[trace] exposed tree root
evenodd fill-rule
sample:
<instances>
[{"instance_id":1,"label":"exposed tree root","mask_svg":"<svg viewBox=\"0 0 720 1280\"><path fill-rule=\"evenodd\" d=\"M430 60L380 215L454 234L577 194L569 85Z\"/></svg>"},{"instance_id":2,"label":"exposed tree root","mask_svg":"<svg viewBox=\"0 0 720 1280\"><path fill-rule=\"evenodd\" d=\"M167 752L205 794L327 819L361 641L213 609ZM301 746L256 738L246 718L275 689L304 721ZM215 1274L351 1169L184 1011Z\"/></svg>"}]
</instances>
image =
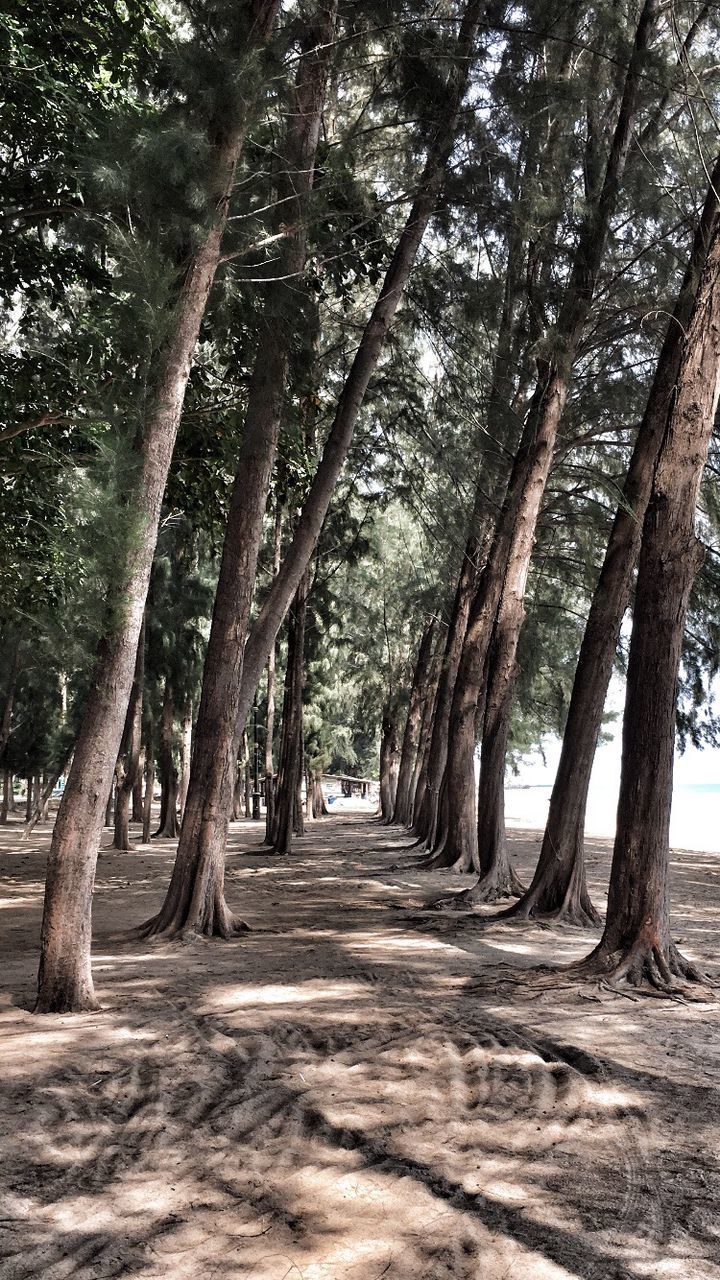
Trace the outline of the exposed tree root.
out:
<instances>
[{"instance_id":1,"label":"exposed tree root","mask_svg":"<svg viewBox=\"0 0 720 1280\"><path fill-rule=\"evenodd\" d=\"M540 905L540 894L529 889L518 901L500 912L495 918L499 920L514 920L552 926L595 927L602 924L602 917L586 894L579 898L569 892L563 902L556 907L545 908Z\"/></svg>"},{"instance_id":2,"label":"exposed tree root","mask_svg":"<svg viewBox=\"0 0 720 1280\"><path fill-rule=\"evenodd\" d=\"M130 932L130 937L139 940L154 938L172 941L186 942L199 937L229 940L241 934L251 931L250 926L245 922L235 917L226 907L222 912L214 912L209 916L195 920L190 919L180 920L172 918L167 921L162 911Z\"/></svg>"},{"instance_id":3,"label":"exposed tree root","mask_svg":"<svg viewBox=\"0 0 720 1280\"><path fill-rule=\"evenodd\" d=\"M602 988L623 995L638 996L643 995L682 998L688 994L683 984L692 983L707 983L707 977L683 956L672 942L665 946L661 944L655 933L648 929L641 931L640 936L629 948L612 950L602 941L586 959L570 966L570 971L582 977L597 978Z\"/></svg>"},{"instance_id":4,"label":"exposed tree root","mask_svg":"<svg viewBox=\"0 0 720 1280\"><path fill-rule=\"evenodd\" d=\"M489 904L512 897L521 897L526 891L512 868L508 868L503 873L491 872L477 880L475 884L466 889L447 897L442 897L427 905L435 908L461 912L470 910L477 906Z\"/></svg>"}]
</instances>

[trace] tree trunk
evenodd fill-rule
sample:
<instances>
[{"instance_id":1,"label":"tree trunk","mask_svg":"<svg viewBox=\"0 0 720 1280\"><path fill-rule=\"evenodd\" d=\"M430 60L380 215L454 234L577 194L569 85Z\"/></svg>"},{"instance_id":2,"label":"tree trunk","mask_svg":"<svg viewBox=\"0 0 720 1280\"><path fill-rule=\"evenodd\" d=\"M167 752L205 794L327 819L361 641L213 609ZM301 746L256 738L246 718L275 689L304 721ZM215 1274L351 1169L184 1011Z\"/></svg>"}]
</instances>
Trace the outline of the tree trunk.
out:
<instances>
[{"instance_id":1,"label":"tree trunk","mask_svg":"<svg viewBox=\"0 0 720 1280\"><path fill-rule=\"evenodd\" d=\"M265 768L265 791L266 821L265 844L272 844L272 836L274 828L274 818L275 796L273 750L275 725L276 648L276 644L274 639L267 660L267 685L264 764ZM277 576L280 567L282 543L283 509L279 501L276 507L273 550L273 579Z\"/></svg>"},{"instance_id":2,"label":"tree trunk","mask_svg":"<svg viewBox=\"0 0 720 1280\"><path fill-rule=\"evenodd\" d=\"M304 647L309 574L306 574L298 591L289 623L280 756L275 808L274 852L282 856L291 852L293 833L302 834L302 809L300 794L303 764L303 715Z\"/></svg>"},{"instance_id":3,"label":"tree trunk","mask_svg":"<svg viewBox=\"0 0 720 1280\"><path fill-rule=\"evenodd\" d=\"M606 923L600 944L580 966L582 971L636 986L645 982L662 991L672 991L675 978L698 978L698 972L678 953L670 934L668 870L677 684L688 598L704 553L695 533L695 511L720 393L720 223L716 222L686 333L673 403L659 454L643 528L628 667L618 819L611 872Z\"/></svg>"},{"instance_id":4,"label":"tree trunk","mask_svg":"<svg viewBox=\"0 0 720 1280\"><path fill-rule=\"evenodd\" d=\"M192 737L192 702L188 699L183 714L181 732L181 761L179 799L179 806L180 822L183 819L189 783L189 776L191 759Z\"/></svg>"},{"instance_id":5,"label":"tree trunk","mask_svg":"<svg viewBox=\"0 0 720 1280\"><path fill-rule=\"evenodd\" d=\"M155 777L154 728L151 720L148 725L148 734L145 748L143 805L142 812L142 844L148 844L151 838L152 812L152 806L154 797Z\"/></svg>"},{"instance_id":6,"label":"tree trunk","mask_svg":"<svg viewBox=\"0 0 720 1280\"><path fill-rule=\"evenodd\" d=\"M145 639L145 627L143 619L139 637L135 669L116 775L116 797L113 848L119 851L131 851L129 824L131 799L137 782L141 777L140 760L142 725L142 708L144 677Z\"/></svg>"},{"instance_id":7,"label":"tree trunk","mask_svg":"<svg viewBox=\"0 0 720 1280\"><path fill-rule=\"evenodd\" d=\"M311 774L312 796L312 817L316 819L327 816L329 812L326 804L322 786L322 776L320 772L316 770Z\"/></svg>"},{"instance_id":8,"label":"tree trunk","mask_svg":"<svg viewBox=\"0 0 720 1280\"><path fill-rule=\"evenodd\" d=\"M143 936L164 933L170 936L187 931L229 938L238 929L224 897L224 856L240 738L252 703L240 714L239 693L260 540L281 417L290 350L294 334L292 317L297 314L299 285L305 266L308 215L327 73L336 19L336 5L322 5L317 29L303 27L304 56L299 60L295 94L296 110L289 112L281 193L283 200L278 226L284 230L277 279L268 286L249 391L245 424L229 511L195 733L195 744L184 822L170 885L161 911L139 930ZM261 671L269 653L269 645L261 660Z\"/></svg>"},{"instance_id":9,"label":"tree trunk","mask_svg":"<svg viewBox=\"0 0 720 1280\"><path fill-rule=\"evenodd\" d=\"M4 752L10 737L12 729L12 713L17 682L20 671L20 643L16 642L13 648L9 674L5 694L2 717L0 721L0 758Z\"/></svg>"},{"instance_id":10,"label":"tree trunk","mask_svg":"<svg viewBox=\"0 0 720 1280\"><path fill-rule=\"evenodd\" d=\"M174 695L171 681L167 676L165 680L158 749L158 757L161 791L160 821L155 837L176 838L179 832L178 813L178 773L175 761L173 745L174 733Z\"/></svg>"},{"instance_id":11,"label":"tree trunk","mask_svg":"<svg viewBox=\"0 0 720 1280\"><path fill-rule=\"evenodd\" d=\"M676 386L688 323L710 240L717 223L720 161L716 163L702 217L695 235L687 270L666 335L626 478L622 502L618 507L588 618L577 666L559 762L550 802L548 820L538 865L527 893L502 915L523 917L540 916L576 924L599 923L600 918L587 892L583 853L584 825L588 791L606 697L623 619L628 603L656 461Z\"/></svg>"},{"instance_id":12,"label":"tree trunk","mask_svg":"<svg viewBox=\"0 0 720 1280\"><path fill-rule=\"evenodd\" d=\"M428 147L427 157L413 204L386 273L381 292L366 325L341 394L324 450L291 542L278 575L249 632L245 648L237 717L241 724L247 716L271 648L317 543L335 486L347 456L362 403L411 272L426 229L436 205L455 138L470 71L474 62L477 31L486 5L480 0L468 0L462 17L455 56L446 85L447 106L436 113L437 125Z\"/></svg>"},{"instance_id":13,"label":"tree trunk","mask_svg":"<svg viewBox=\"0 0 720 1280\"><path fill-rule=\"evenodd\" d=\"M105 806L103 824L104 827L114 827L115 792L116 780L115 771L113 771Z\"/></svg>"},{"instance_id":14,"label":"tree trunk","mask_svg":"<svg viewBox=\"0 0 720 1280\"><path fill-rule=\"evenodd\" d=\"M137 772L135 784L132 793L132 801L131 820L133 824L137 823L142 825L143 819L143 789L144 759L142 749Z\"/></svg>"},{"instance_id":15,"label":"tree trunk","mask_svg":"<svg viewBox=\"0 0 720 1280\"><path fill-rule=\"evenodd\" d=\"M440 655L437 653L433 661L424 704L419 744L410 786L410 794L408 827L412 827L415 821L418 798L425 794L426 787L431 736L436 707L441 666Z\"/></svg>"},{"instance_id":16,"label":"tree trunk","mask_svg":"<svg viewBox=\"0 0 720 1280\"><path fill-rule=\"evenodd\" d=\"M8 769L3 769L3 790L2 801L0 807L0 824L6 824L8 820L8 815L10 808L10 797L12 785L12 775Z\"/></svg>"},{"instance_id":17,"label":"tree trunk","mask_svg":"<svg viewBox=\"0 0 720 1280\"><path fill-rule=\"evenodd\" d=\"M451 743L448 759L448 836L443 854L449 865L478 866L474 771L476 709L485 684L490 646L501 599L506 616L506 633L502 641L508 670L513 670L524 610L523 601L539 512L553 457L557 434L567 397L573 364L590 308L624 169L638 105L638 89L655 24L660 0L644 0L602 184L597 198L589 204L580 231L570 279L558 319L555 354L546 362L533 397L487 563L473 605L453 698ZM498 823L498 814L488 816L486 820Z\"/></svg>"},{"instance_id":18,"label":"tree trunk","mask_svg":"<svg viewBox=\"0 0 720 1280\"><path fill-rule=\"evenodd\" d=\"M26 795L25 818L25 824L29 823L31 819L33 811L33 780L32 775L28 775L26 781Z\"/></svg>"},{"instance_id":19,"label":"tree trunk","mask_svg":"<svg viewBox=\"0 0 720 1280\"><path fill-rule=\"evenodd\" d=\"M400 753L397 717L397 710L389 701L383 710L380 752L380 818L386 824L391 824L395 806Z\"/></svg>"},{"instance_id":20,"label":"tree trunk","mask_svg":"<svg viewBox=\"0 0 720 1280\"><path fill-rule=\"evenodd\" d=\"M219 261L236 167L244 138L247 108L240 109L239 118L217 124L210 139L212 179L209 227L189 262L169 316L168 330L154 364L154 377L148 393L148 405L138 446L138 466L127 489L126 508L137 534L129 540L117 569L112 632L105 636L74 753L73 763L56 821L49 855L42 929L37 1012L79 1011L96 1008L90 963L92 894L102 821L102 805L110 785L122 735L157 534L164 490L199 330ZM248 53L268 41L280 0L250 0Z\"/></svg>"},{"instance_id":21,"label":"tree trunk","mask_svg":"<svg viewBox=\"0 0 720 1280\"><path fill-rule=\"evenodd\" d=\"M432 663L436 624L436 619L432 617L424 630L414 671L407 716L404 732L398 774L395 805L391 822L408 826L411 807L411 789L414 767L418 752L428 677Z\"/></svg>"}]
</instances>

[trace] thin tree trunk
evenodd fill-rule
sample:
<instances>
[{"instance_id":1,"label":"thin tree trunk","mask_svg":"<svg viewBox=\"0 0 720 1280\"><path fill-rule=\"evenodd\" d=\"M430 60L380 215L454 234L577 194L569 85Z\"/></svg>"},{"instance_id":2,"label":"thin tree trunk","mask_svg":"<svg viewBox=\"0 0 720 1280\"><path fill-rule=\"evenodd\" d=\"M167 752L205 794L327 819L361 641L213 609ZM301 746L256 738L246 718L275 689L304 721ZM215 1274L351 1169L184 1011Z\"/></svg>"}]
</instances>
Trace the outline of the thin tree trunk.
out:
<instances>
[{"instance_id":1,"label":"thin tree trunk","mask_svg":"<svg viewBox=\"0 0 720 1280\"><path fill-rule=\"evenodd\" d=\"M277 279L268 288L249 391L246 417L224 543L195 734L195 745L185 817L170 885L160 912L138 931L145 936L160 933L173 935L187 931L229 937L241 926L231 915L224 897L224 857L239 742L253 698L242 716L239 712L239 692L262 527L279 429L293 332L291 317L297 314L298 281L303 276L307 243L307 220L336 13L335 3L321 5L317 29L303 28L304 56L300 59L295 95L296 109L289 114L285 153L282 222L293 229L284 236ZM261 660L261 671L269 654L269 645Z\"/></svg>"},{"instance_id":2,"label":"thin tree trunk","mask_svg":"<svg viewBox=\"0 0 720 1280\"><path fill-rule=\"evenodd\" d=\"M192 741L192 703L189 699L184 708L181 729L181 766L180 775L179 806L180 822L183 819L189 783Z\"/></svg>"},{"instance_id":3,"label":"thin tree trunk","mask_svg":"<svg viewBox=\"0 0 720 1280\"><path fill-rule=\"evenodd\" d=\"M688 266L666 335L626 478L622 501L617 511L588 618L577 665L560 758L551 797L547 825L536 871L527 893L503 915L527 918L538 915L577 924L598 923L600 918L587 892L583 852L584 826L588 791L606 697L623 619L628 603L656 461L672 405L687 328L709 244L718 220L718 192L720 188L720 161L716 163L703 213L695 235Z\"/></svg>"},{"instance_id":4,"label":"thin tree trunk","mask_svg":"<svg viewBox=\"0 0 720 1280\"><path fill-rule=\"evenodd\" d=\"M41 944L37 1012L81 1011L96 1008L90 963L92 894L102 821L102 803L110 785L122 735L157 534L163 494L200 327L219 262L236 167L245 134L247 107L243 107L236 118L215 125L210 155L213 176L208 229L189 262L171 312L172 320L155 363L154 377L137 452L138 466L127 491L127 515L137 532L129 542L118 567L113 629L103 640L98 666L75 748L73 763L55 824L48 862ZM246 52L252 52L268 41L280 0L252 0L248 7L249 33Z\"/></svg>"},{"instance_id":5,"label":"thin tree trunk","mask_svg":"<svg viewBox=\"0 0 720 1280\"><path fill-rule=\"evenodd\" d=\"M298 829L302 812L299 794L302 775L303 725L304 646L309 574L306 574L298 591L290 618L284 695L280 761L275 808L274 852L281 855L291 853L293 833L302 834Z\"/></svg>"},{"instance_id":6,"label":"thin tree trunk","mask_svg":"<svg viewBox=\"0 0 720 1280\"><path fill-rule=\"evenodd\" d=\"M276 645L274 640L267 661L267 685L264 764L265 768L265 789L266 821L265 844L272 844L272 835L274 827L274 816L275 796L273 750L275 723ZM278 575L281 559L283 515L282 507L279 501L276 507L273 549L273 579Z\"/></svg>"},{"instance_id":7,"label":"thin tree trunk","mask_svg":"<svg viewBox=\"0 0 720 1280\"><path fill-rule=\"evenodd\" d=\"M588 208L578 238L571 276L557 324L557 351L545 367L534 394L488 560L471 613L453 701L449 757L448 832L444 855L449 864L465 868L479 865L474 767L476 710L485 684L490 646L499 607L504 614L502 645L506 670L513 672L518 638L524 614L524 596L540 506L550 470L557 434L568 394L573 364L591 305L624 169L638 107L638 90L650 40L655 30L659 0L644 0L600 193ZM486 819L497 823L497 814Z\"/></svg>"},{"instance_id":8,"label":"thin tree trunk","mask_svg":"<svg viewBox=\"0 0 720 1280\"><path fill-rule=\"evenodd\" d=\"M410 803L408 827L412 827L415 821L418 798L425 794L426 788L429 756L433 722L436 708L441 667L440 655L436 654L433 663L423 710L423 716L418 750L410 786Z\"/></svg>"},{"instance_id":9,"label":"thin tree trunk","mask_svg":"<svg viewBox=\"0 0 720 1280\"><path fill-rule=\"evenodd\" d=\"M436 624L434 616L426 626L422 637L414 670L407 715L403 737L397 783L395 805L392 816L392 823L408 825L410 813L410 793L414 767L418 751L424 704L429 673L432 663Z\"/></svg>"},{"instance_id":10,"label":"thin tree trunk","mask_svg":"<svg viewBox=\"0 0 720 1280\"><path fill-rule=\"evenodd\" d=\"M645 982L662 991L672 991L675 978L699 978L697 971L681 956L671 938L669 911L669 831L672 790L677 684L688 598L704 552L695 532L696 505L720 395L720 222L716 220L683 346L674 400L659 453L643 528L628 667L618 819L611 872L606 923L601 942L580 967L582 971L636 986Z\"/></svg>"},{"instance_id":11,"label":"thin tree trunk","mask_svg":"<svg viewBox=\"0 0 720 1280\"><path fill-rule=\"evenodd\" d=\"M131 799L137 780L141 779L140 760L142 725L142 708L145 661L145 625L143 621L138 642L135 670L116 775L116 797L113 848L119 851L131 851L129 824Z\"/></svg>"},{"instance_id":12,"label":"thin tree trunk","mask_svg":"<svg viewBox=\"0 0 720 1280\"><path fill-rule=\"evenodd\" d=\"M0 808L0 824L6 824L8 820L8 815L10 808L10 797L12 785L12 775L7 768L3 770L3 789L2 802Z\"/></svg>"},{"instance_id":13,"label":"thin tree trunk","mask_svg":"<svg viewBox=\"0 0 720 1280\"><path fill-rule=\"evenodd\" d=\"M166 677L165 682L159 736L158 756L161 790L161 803L159 827L155 833L155 837L176 838L179 830L178 815L178 775L174 753L174 693L170 678Z\"/></svg>"},{"instance_id":14,"label":"thin tree trunk","mask_svg":"<svg viewBox=\"0 0 720 1280\"><path fill-rule=\"evenodd\" d=\"M28 775L26 779L26 793L25 816L25 824L29 823L31 819L33 810L33 780L32 775Z\"/></svg>"},{"instance_id":15,"label":"thin tree trunk","mask_svg":"<svg viewBox=\"0 0 720 1280\"><path fill-rule=\"evenodd\" d=\"M153 733L151 726L145 751L144 786L142 820L142 840L143 844L149 843L151 837L150 833L152 822L152 810L155 782L155 763Z\"/></svg>"},{"instance_id":16,"label":"thin tree trunk","mask_svg":"<svg viewBox=\"0 0 720 1280\"><path fill-rule=\"evenodd\" d=\"M3 713L0 722L0 758L4 752L10 737L12 729L12 713L17 682L20 671L20 642L16 641L12 653L10 668L3 706Z\"/></svg>"},{"instance_id":17,"label":"thin tree trunk","mask_svg":"<svg viewBox=\"0 0 720 1280\"><path fill-rule=\"evenodd\" d=\"M311 779L312 785L312 816L316 819L327 816L329 812L326 804L322 786L322 774L317 770L313 770Z\"/></svg>"},{"instance_id":18,"label":"thin tree trunk","mask_svg":"<svg viewBox=\"0 0 720 1280\"><path fill-rule=\"evenodd\" d=\"M389 701L383 710L380 752L380 818L386 824L391 824L395 806L400 751L397 717L397 710Z\"/></svg>"}]
</instances>

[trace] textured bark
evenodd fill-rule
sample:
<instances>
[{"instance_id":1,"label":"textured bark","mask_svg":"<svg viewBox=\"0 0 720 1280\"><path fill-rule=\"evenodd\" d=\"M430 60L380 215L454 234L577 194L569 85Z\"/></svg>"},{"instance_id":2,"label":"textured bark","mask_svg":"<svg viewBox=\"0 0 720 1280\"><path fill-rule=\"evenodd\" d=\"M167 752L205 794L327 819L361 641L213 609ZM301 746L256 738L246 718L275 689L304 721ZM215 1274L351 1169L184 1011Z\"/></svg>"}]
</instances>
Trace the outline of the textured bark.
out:
<instances>
[{"instance_id":1,"label":"textured bark","mask_svg":"<svg viewBox=\"0 0 720 1280\"><path fill-rule=\"evenodd\" d=\"M543 916L579 924L598 923L600 918L587 892L583 848L585 813L593 762L602 723L602 717L623 618L628 605L654 470L673 400L688 325L709 243L718 219L718 191L720 187L720 161L715 166L705 206L693 242L689 263L665 338L624 485L622 501L617 511L588 617L576 671L558 768L551 796L548 819L538 866L527 893L505 914L520 917Z\"/></svg>"},{"instance_id":2,"label":"textured bark","mask_svg":"<svg viewBox=\"0 0 720 1280\"><path fill-rule=\"evenodd\" d=\"M120 851L131 851L129 824L131 799L137 783L141 778L140 760L142 724L142 708L144 677L145 627L143 622L138 643L135 669L118 763L116 767L116 797L113 848Z\"/></svg>"},{"instance_id":3,"label":"textured bark","mask_svg":"<svg viewBox=\"0 0 720 1280\"><path fill-rule=\"evenodd\" d=\"M280 756L275 806L275 823L273 835L274 852L281 855L290 854L294 834L302 835L304 830L300 792L303 773L303 702L305 633L309 582L307 574L299 587L289 621L287 663L285 677Z\"/></svg>"},{"instance_id":4,"label":"textured bark","mask_svg":"<svg viewBox=\"0 0 720 1280\"><path fill-rule=\"evenodd\" d=\"M387 270L380 294L366 325L341 394L321 460L280 571L247 637L238 707L238 720L242 723L248 713L271 648L316 545L336 483L348 453L360 409L409 278L427 226L436 206L457 130L463 100L474 59L477 32L485 7L484 0L468 0L462 17L454 59L448 75L446 108L437 114L437 122L413 204Z\"/></svg>"},{"instance_id":5,"label":"textured bark","mask_svg":"<svg viewBox=\"0 0 720 1280\"><path fill-rule=\"evenodd\" d=\"M471 613L453 701L451 747L448 758L449 782L449 827L444 856L463 866L478 865L477 827L474 778L475 726L476 708L486 681L490 646L499 610L502 614L500 643L504 652L504 677L511 697L516 650L524 614L524 596L538 518L580 339L591 305L624 170L638 106L638 91L648 47L656 26L659 0L644 0L604 174L597 198L589 204L579 234L570 278L558 320L555 355L545 363L533 397L492 546ZM486 818L497 824L498 814Z\"/></svg>"},{"instance_id":6,"label":"textured bark","mask_svg":"<svg viewBox=\"0 0 720 1280\"><path fill-rule=\"evenodd\" d=\"M224 542L195 733L195 744L185 816L170 886L160 912L141 928L141 935L191 933L230 937L237 927L224 898L224 858L239 743L252 701L241 715L239 697L246 639L264 516L280 424L293 329L290 319L297 311L298 281L305 269L307 222L328 66L336 18L335 3L321 6L317 28L303 28L304 56L300 59L295 91L295 108L288 117L284 167L281 174L282 216L277 224L293 228L283 238L277 279L268 286L248 395L248 403ZM268 657L269 646L262 659L259 675Z\"/></svg>"},{"instance_id":7,"label":"textured bark","mask_svg":"<svg viewBox=\"0 0 720 1280\"><path fill-rule=\"evenodd\" d=\"M423 632L413 675L398 774L395 804L391 822L407 826L410 820L411 806L411 790L414 768L419 748L424 706L429 675L432 663L437 621L432 617Z\"/></svg>"},{"instance_id":8,"label":"textured bark","mask_svg":"<svg viewBox=\"0 0 720 1280\"><path fill-rule=\"evenodd\" d=\"M628 667L618 819L611 871L606 922L601 942L581 966L581 971L635 986L645 983L663 991L672 991L676 978L698 978L697 971L680 955L670 936L668 871L677 685L687 604L692 585L703 558L703 548L695 533L695 511L720 393L720 227L716 222L686 333L674 400L659 453L643 528Z\"/></svg>"},{"instance_id":9,"label":"textured bark","mask_svg":"<svg viewBox=\"0 0 720 1280\"><path fill-rule=\"evenodd\" d=\"M383 709L380 751L380 784L379 788L381 820L386 824L391 824L395 807L400 756L397 708L393 706L392 702L388 702Z\"/></svg>"},{"instance_id":10,"label":"textured bark","mask_svg":"<svg viewBox=\"0 0 720 1280\"><path fill-rule=\"evenodd\" d=\"M418 797L425 794L431 737L437 698L441 664L437 653L433 661L423 707L422 720L418 749L410 785L409 810L408 827L414 824Z\"/></svg>"},{"instance_id":11,"label":"textured bark","mask_svg":"<svg viewBox=\"0 0 720 1280\"><path fill-rule=\"evenodd\" d=\"M320 772L316 770L311 773L312 799L312 818L317 819L323 817L328 816L329 812L326 804L322 786L322 776Z\"/></svg>"},{"instance_id":12,"label":"textured bark","mask_svg":"<svg viewBox=\"0 0 720 1280\"><path fill-rule=\"evenodd\" d=\"M12 775L8 769L3 769L3 788L2 801L0 805L0 824L6 824L8 820L8 814L10 810L10 798L12 786Z\"/></svg>"},{"instance_id":13,"label":"textured bark","mask_svg":"<svg viewBox=\"0 0 720 1280\"><path fill-rule=\"evenodd\" d=\"M273 640L267 661L267 683L264 762L265 770L265 791L266 821L265 844L272 844L272 836L274 825L275 791L273 748L275 725L276 652L276 644ZM273 545L273 579L278 575L281 561L283 514L282 507L279 501L276 508Z\"/></svg>"},{"instance_id":14,"label":"textured bark","mask_svg":"<svg viewBox=\"0 0 720 1280\"><path fill-rule=\"evenodd\" d=\"M161 791L160 818L155 837L176 838L179 832L178 813L178 771L175 763L174 746L174 694L171 679L167 676L165 680L159 733L158 754L158 761Z\"/></svg>"},{"instance_id":15,"label":"textured bark","mask_svg":"<svg viewBox=\"0 0 720 1280\"><path fill-rule=\"evenodd\" d=\"M137 468L128 480L125 509L137 532L128 540L118 567L113 631L104 637L94 678L74 752L73 762L54 828L48 862L42 930L37 1012L79 1011L96 1008L90 961L92 895L104 805L118 754L133 677L138 640L144 610L165 485L200 327L219 262L238 157L242 147L246 123L244 110L237 119L223 119L210 137L211 186L210 215L206 232L188 263L175 298L165 338L155 360L145 416L137 443ZM249 49L266 43L276 16L279 0L251 0Z\"/></svg>"},{"instance_id":16,"label":"textured bark","mask_svg":"<svg viewBox=\"0 0 720 1280\"><path fill-rule=\"evenodd\" d=\"M191 761L192 737L192 703L189 699L184 708L181 727L181 762L179 795L178 799L180 819L181 822L184 814L189 782L189 777Z\"/></svg>"}]
</instances>

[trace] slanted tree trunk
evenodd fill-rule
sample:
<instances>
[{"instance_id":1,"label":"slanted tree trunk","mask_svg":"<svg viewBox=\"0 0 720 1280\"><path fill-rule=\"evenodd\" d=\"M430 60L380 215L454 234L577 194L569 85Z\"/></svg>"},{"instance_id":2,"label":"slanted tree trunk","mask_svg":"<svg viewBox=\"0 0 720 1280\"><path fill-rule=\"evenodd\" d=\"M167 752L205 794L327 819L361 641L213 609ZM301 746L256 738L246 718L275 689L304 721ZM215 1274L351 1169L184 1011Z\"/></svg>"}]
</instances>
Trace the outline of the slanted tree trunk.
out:
<instances>
[{"instance_id":1,"label":"slanted tree trunk","mask_svg":"<svg viewBox=\"0 0 720 1280\"><path fill-rule=\"evenodd\" d=\"M182 820L184 813L189 783L192 741L192 702L188 699L183 712L181 731L181 766L180 771L179 806L180 822Z\"/></svg>"},{"instance_id":2,"label":"slanted tree trunk","mask_svg":"<svg viewBox=\"0 0 720 1280\"><path fill-rule=\"evenodd\" d=\"M271 844L274 825L275 794L273 749L275 725L276 649L276 643L273 639L267 661L267 685L264 764L265 777L266 830L264 843ZM273 548L273 579L278 575L281 561L283 517L282 507L279 500L276 507Z\"/></svg>"},{"instance_id":3,"label":"slanted tree trunk","mask_svg":"<svg viewBox=\"0 0 720 1280\"><path fill-rule=\"evenodd\" d=\"M234 921L224 897L224 857L239 742L253 699L240 715L239 692L262 527L280 425L287 371L307 246L307 222L328 67L336 21L336 3L320 3L317 26L302 27L303 56L299 61L295 92L295 110L289 112L283 169L280 176L282 204L278 214L278 228L283 234L277 278L268 286L248 395L247 410L229 511L195 733L195 743L185 817L171 882L160 912L139 930L145 936L161 933L171 936L188 931L228 938L242 925ZM261 660L261 671L269 653L269 645Z\"/></svg>"},{"instance_id":4,"label":"slanted tree trunk","mask_svg":"<svg viewBox=\"0 0 720 1280\"><path fill-rule=\"evenodd\" d=\"M599 923L600 917L591 900L586 885L583 850L585 814L592 767L621 626L628 603L656 461L672 403L684 345L684 340L709 243L718 219L720 160L715 166L705 206L693 242L689 263L665 338L627 474L622 501L617 510L590 610L577 665L560 758L550 801L548 820L537 867L528 892L502 915L525 918L541 916L576 924Z\"/></svg>"},{"instance_id":5,"label":"slanted tree trunk","mask_svg":"<svg viewBox=\"0 0 720 1280\"><path fill-rule=\"evenodd\" d=\"M700 976L672 943L669 916L669 831L672 790L677 684L687 606L693 582L703 558L703 548L695 533L696 506L720 393L720 226L716 220L685 337L674 399L659 454L643 528L628 667L618 819L611 871L606 922L601 941L579 969L632 987L646 983L662 991L672 991L676 978L695 979Z\"/></svg>"},{"instance_id":6,"label":"slanted tree trunk","mask_svg":"<svg viewBox=\"0 0 720 1280\"><path fill-rule=\"evenodd\" d=\"M351 445L356 421L410 275L427 226L434 211L456 135L468 79L476 56L476 34L486 6L482 0L468 0L461 20L455 54L446 80L446 105L435 112L436 125L427 149L427 157L413 204L387 270L380 294L366 325L341 394L322 456L280 571L249 632L245 648L238 705L238 720L241 724L248 713L271 648L316 545L336 483Z\"/></svg>"},{"instance_id":7,"label":"slanted tree trunk","mask_svg":"<svg viewBox=\"0 0 720 1280\"><path fill-rule=\"evenodd\" d=\"M138 465L128 482L126 512L135 534L128 540L117 568L112 631L103 638L95 677L74 751L73 763L57 817L49 855L42 931L37 1012L79 1011L96 1008L90 961L92 892L102 820L102 806L111 781L123 731L166 480L200 326L219 261L236 167L246 128L247 104L239 102L237 112L225 109L223 119L213 123L209 139L210 196L207 229L187 264L172 306L147 395L147 408L137 444ZM247 19L247 43L238 54L238 64L268 42L279 0L251 0L242 10Z\"/></svg>"},{"instance_id":8,"label":"slanted tree trunk","mask_svg":"<svg viewBox=\"0 0 720 1280\"><path fill-rule=\"evenodd\" d=\"M145 627L143 622L140 632L134 675L119 758L116 768L116 797L113 848L119 851L131 851L129 824L131 799L137 780L141 780L140 759L142 727L142 709L144 673Z\"/></svg>"},{"instance_id":9,"label":"slanted tree trunk","mask_svg":"<svg viewBox=\"0 0 720 1280\"><path fill-rule=\"evenodd\" d=\"M275 809L275 825L273 847L275 853L285 855L291 852L293 834L303 834L300 792L303 767L303 715L304 649L309 573L304 578L298 591L289 622L281 739L281 746Z\"/></svg>"},{"instance_id":10,"label":"slanted tree trunk","mask_svg":"<svg viewBox=\"0 0 720 1280\"><path fill-rule=\"evenodd\" d=\"M159 734L158 757L161 791L161 801L159 827L155 833L156 837L176 838L179 830L178 815L178 771L175 763L174 746L174 693L170 678L166 677L165 681Z\"/></svg>"},{"instance_id":11,"label":"slanted tree trunk","mask_svg":"<svg viewBox=\"0 0 720 1280\"><path fill-rule=\"evenodd\" d=\"M411 787L414 767L418 752L427 684L433 657L433 647L436 630L436 619L432 617L426 627L422 637L414 670L399 766L395 804L392 816L392 823L408 825L411 811Z\"/></svg>"},{"instance_id":12,"label":"slanted tree trunk","mask_svg":"<svg viewBox=\"0 0 720 1280\"><path fill-rule=\"evenodd\" d=\"M476 709L485 685L490 646L497 613L503 598L508 621L504 644L510 684L524 610L523 601L539 512L553 457L558 430L566 401L574 362L595 291L595 286L617 201L638 106L638 90L659 9L659 0L644 0L601 187L596 198L589 202L579 233L571 275L558 319L555 355L546 360L533 397L487 563L471 613L453 699L451 746L448 758L448 834L443 855L450 865L465 867L478 864L477 826L474 769ZM497 824L498 814L487 816L487 820Z\"/></svg>"}]
</instances>

